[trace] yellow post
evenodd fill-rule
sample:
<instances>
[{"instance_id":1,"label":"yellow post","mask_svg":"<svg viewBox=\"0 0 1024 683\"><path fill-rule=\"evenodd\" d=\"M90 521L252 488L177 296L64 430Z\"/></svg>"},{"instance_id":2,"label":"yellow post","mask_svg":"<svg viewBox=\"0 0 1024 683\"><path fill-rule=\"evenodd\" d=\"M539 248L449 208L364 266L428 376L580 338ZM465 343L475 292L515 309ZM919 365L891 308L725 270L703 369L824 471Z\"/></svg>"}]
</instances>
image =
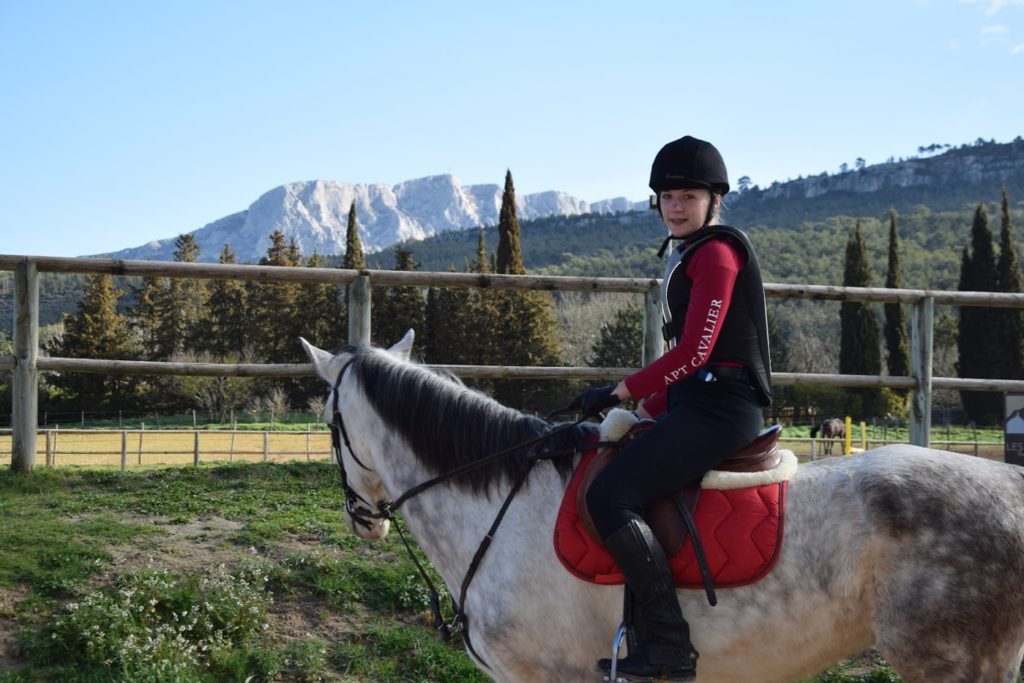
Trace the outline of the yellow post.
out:
<instances>
[{"instance_id":1,"label":"yellow post","mask_svg":"<svg viewBox=\"0 0 1024 683\"><path fill-rule=\"evenodd\" d=\"M849 456L852 452L851 435L852 429L852 418L846 415L845 420L844 454Z\"/></svg>"}]
</instances>

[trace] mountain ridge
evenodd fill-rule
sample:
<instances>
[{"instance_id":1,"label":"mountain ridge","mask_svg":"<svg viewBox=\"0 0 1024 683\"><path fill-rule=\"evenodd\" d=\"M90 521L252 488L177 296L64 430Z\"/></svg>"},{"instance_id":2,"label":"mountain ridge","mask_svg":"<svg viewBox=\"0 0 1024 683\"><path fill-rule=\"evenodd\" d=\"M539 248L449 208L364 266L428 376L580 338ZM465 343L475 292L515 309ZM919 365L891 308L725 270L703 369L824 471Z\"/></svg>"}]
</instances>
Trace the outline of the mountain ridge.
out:
<instances>
[{"instance_id":1,"label":"mountain ridge","mask_svg":"<svg viewBox=\"0 0 1024 683\"><path fill-rule=\"evenodd\" d=\"M246 209L221 218L191 232L200 247L200 261L216 261L224 245L230 244L240 262L255 262L265 255L271 232L281 230L287 239L294 239L302 253L340 254L344 252L349 208L354 201L361 240L366 252L373 253L403 240L420 239L448 231L497 224L503 189L496 184L461 185L454 175L443 174L406 181L392 186L384 184L355 184L323 180L301 181L278 186L264 193ZM633 209L635 203L622 197L589 204L564 192L553 190L516 196L517 214L523 221L553 215L576 215ZM176 237L152 241L140 246L102 254L111 258L152 260L172 260Z\"/></svg>"},{"instance_id":2,"label":"mountain ridge","mask_svg":"<svg viewBox=\"0 0 1024 683\"><path fill-rule=\"evenodd\" d=\"M309 256L315 251L325 256L344 254L348 209L355 202L361 242L367 253L379 253L396 244L419 241L449 232L497 225L503 188L496 184L462 185L453 174L438 174L395 184L354 184L324 179L290 183L269 189L244 210L225 216L191 232L200 248L200 261L216 261L225 244L230 244L240 262L256 262L265 255L271 232L281 230L287 239L294 239L302 255ZM767 227L798 227L802 221L837 215L874 215L891 207L901 210L924 204L936 210L949 210L973 201L979 188L1003 185L1019 198L1024 192L1024 139L1019 136L1009 143L980 140L957 147L933 145L926 149L947 148L937 155L895 160L831 174L826 172L772 184L764 189L738 182L739 189L727 197L727 219L741 225L763 225ZM614 215L646 209L649 204L621 197L589 203L559 190L516 196L517 214L522 222L561 216ZM152 241L140 246L102 254L116 259L172 260L176 237Z\"/></svg>"}]
</instances>

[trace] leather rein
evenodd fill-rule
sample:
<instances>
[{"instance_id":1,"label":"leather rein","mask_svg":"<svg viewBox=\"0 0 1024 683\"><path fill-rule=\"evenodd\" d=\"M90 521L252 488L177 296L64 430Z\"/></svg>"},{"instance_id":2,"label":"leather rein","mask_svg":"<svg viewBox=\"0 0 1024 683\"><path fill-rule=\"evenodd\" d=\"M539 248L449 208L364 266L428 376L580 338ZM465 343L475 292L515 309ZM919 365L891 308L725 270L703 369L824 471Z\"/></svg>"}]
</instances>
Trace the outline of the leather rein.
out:
<instances>
[{"instance_id":1,"label":"leather rein","mask_svg":"<svg viewBox=\"0 0 1024 683\"><path fill-rule=\"evenodd\" d=\"M429 479L410 488L393 501L382 500L370 503L351 487L342 457L342 444L347 449L358 466L366 470L370 470L356 454L350 442L339 405L341 382L346 372L355 360L354 356L347 361L340 371L332 389L333 413L331 425L332 447L339 469L345 501L345 510L353 522L369 530L373 520L383 519L393 523L406 550L427 587L434 625L442 640L446 642L456 635L461 635L471 653L486 667L490 668L474 649L469 638L469 621L464 609L467 591L497 530L511 503L535 464L541 460L577 455L579 451L575 448L572 452L532 454L528 459L529 467L517 478L473 557L461 584L458 602L451 594L452 620L446 624L441 612L439 592L414 552L394 513L409 499L434 486L467 473L487 466L514 452L536 445L582 423L586 417L558 427L527 441Z\"/></svg>"}]
</instances>

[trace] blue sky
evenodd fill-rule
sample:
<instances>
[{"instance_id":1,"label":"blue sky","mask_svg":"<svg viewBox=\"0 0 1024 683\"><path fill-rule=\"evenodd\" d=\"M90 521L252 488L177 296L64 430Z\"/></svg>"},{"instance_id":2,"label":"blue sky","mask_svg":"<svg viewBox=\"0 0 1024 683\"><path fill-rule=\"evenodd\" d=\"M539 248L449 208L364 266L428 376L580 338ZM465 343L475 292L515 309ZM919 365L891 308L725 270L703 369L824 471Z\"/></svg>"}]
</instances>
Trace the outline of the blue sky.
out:
<instances>
[{"instance_id":1,"label":"blue sky","mask_svg":"<svg viewBox=\"0 0 1024 683\"><path fill-rule=\"evenodd\" d=\"M387 184L448 172L465 184L499 183L510 168L519 194L559 189L589 201L619 196L644 199L650 160L663 143L689 133L710 140L723 152L733 180L747 174L758 185L837 169L861 156L869 163L916 154L917 147L934 143L963 144L981 138L1005 142L1024 133L1024 0L867 0L591 2L383 2L49 1L0 0L0 253L71 256L115 250L186 232L246 207L262 193L283 183L314 179Z\"/></svg>"}]
</instances>

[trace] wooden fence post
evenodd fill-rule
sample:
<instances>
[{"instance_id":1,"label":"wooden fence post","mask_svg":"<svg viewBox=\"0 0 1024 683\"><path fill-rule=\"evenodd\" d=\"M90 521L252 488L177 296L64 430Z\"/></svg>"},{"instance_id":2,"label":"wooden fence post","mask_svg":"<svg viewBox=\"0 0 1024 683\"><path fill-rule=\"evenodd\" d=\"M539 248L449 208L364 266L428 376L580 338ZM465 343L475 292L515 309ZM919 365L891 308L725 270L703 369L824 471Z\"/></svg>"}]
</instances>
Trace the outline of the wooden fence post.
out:
<instances>
[{"instance_id":1,"label":"wooden fence post","mask_svg":"<svg viewBox=\"0 0 1024 683\"><path fill-rule=\"evenodd\" d=\"M263 431L263 462L267 462L269 454L269 432Z\"/></svg>"},{"instance_id":2,"label":"wooden fence post","mask_svg":"<svg viewBox=\"0 0 1024 683\"><path fill-rule=\"evenodd\" d=\"M348 344L369 345L371 337L371 324L372 290L369 276L361 275L351 282L347 288L348 300Z\"/></svg>"},{"instance_id":3,"label":"wooden fence post","mask_svg":"<svg viewBox=\"0 0 1024 683\"><path fill-rule=\"evenodd\" d=\"M196 468L199 466L200 454L199 432L197 429L194 433L194 453L193 464Z\"/></svg>"},{"instance_id":4,"label":"wooden fence post","mask_svg":"<svg viewBox=\"0 0 1024 683\"><path fill-rule=\"evenodd\" d=\"M912 307L910 341L911 363L911 374L917 381L917 387L911 391L909 437L909 443L924 447L929 447L932 400L932 355L934 308L934 297L924 297Z\"/></svg>"},{"instance_id":5,"label":"wooden fence post","mask_svg":"<svg viewBox=\"0 0 1024 683\"><path fill-rule=\"evenodd\" d=\"M38 414L38 376L39 294L38 271L35 263L24 261L15 265L14 280L15 316L14 323L14 346L15 366L12 373L12 470L19 472L29 472L34 468L36 456Z\"/></svg>"},{"instance_id":6,"label":"wooden fence post","mask_svg":"<svg viewBox=\"0 0 1024 683\"><path fill-rule=\"evenodd\" d=\"M47 429L45 433L46 463L46 467L53 467L53 455L51 439L51 430Z\"/></svg>"},{"instance_id":7,"label":"wooden fence post","mask_svg":"<svg viewBox=\"0 0 1024 683\"><path fill-rule=\"evenodd\" d=\"M648 290L644 297L643 334L643 346L642 365L646 366L662 355L664 351L664 340L662 331L661 298L660 288L656 284Z\"/></svg>"},{"instance_id":8,"label":"wooden fence post","mask_svg":"<svg viewBox=\"0 0 1024 683\"><path fill-rule=\"evenodd\" d=\"M125 473L127 466L127 432L122 430L121 433L121 471Z\"/></svg>"}]
</instances>

